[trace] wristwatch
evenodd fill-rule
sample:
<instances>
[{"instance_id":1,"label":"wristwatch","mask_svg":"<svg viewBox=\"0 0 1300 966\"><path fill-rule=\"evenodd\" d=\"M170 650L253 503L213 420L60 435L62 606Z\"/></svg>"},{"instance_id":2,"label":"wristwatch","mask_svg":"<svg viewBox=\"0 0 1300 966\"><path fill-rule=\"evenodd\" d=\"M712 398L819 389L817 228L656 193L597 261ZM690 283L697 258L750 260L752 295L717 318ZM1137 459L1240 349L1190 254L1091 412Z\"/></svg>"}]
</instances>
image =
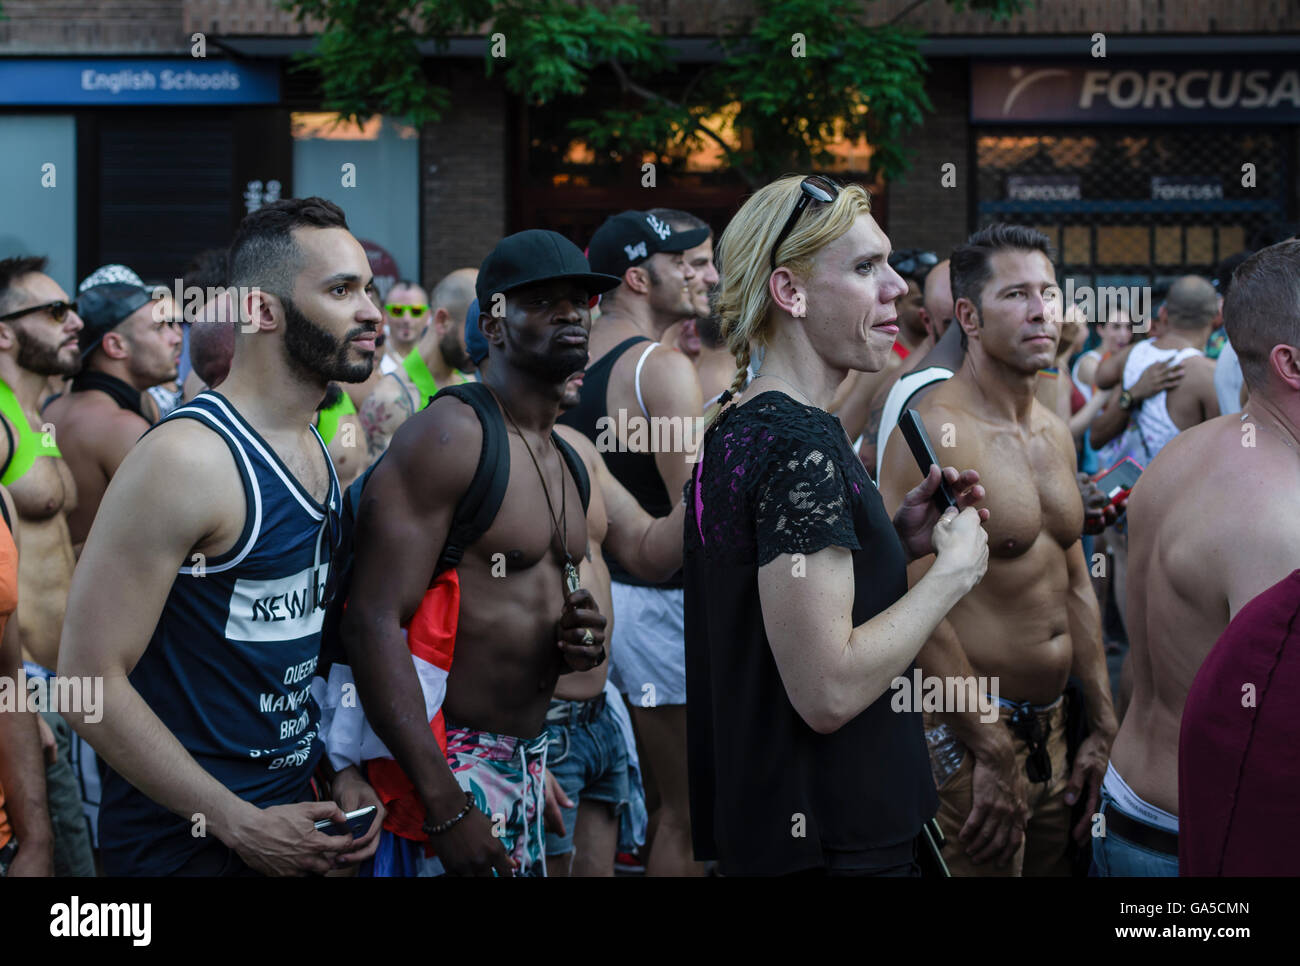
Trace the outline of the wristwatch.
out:
<instances>
[{"instance_id":1,"label":"wristwatch","mask_svg":"<svg viewBox=\"0 0 1300 966\"><path fill-rule=\"evenodd\" d=\"M1119 408L1127 412L1133 408L1135 402L1130 392L1124 389L1120 394L1118 401Z\"/></svg>"}]
</instances>

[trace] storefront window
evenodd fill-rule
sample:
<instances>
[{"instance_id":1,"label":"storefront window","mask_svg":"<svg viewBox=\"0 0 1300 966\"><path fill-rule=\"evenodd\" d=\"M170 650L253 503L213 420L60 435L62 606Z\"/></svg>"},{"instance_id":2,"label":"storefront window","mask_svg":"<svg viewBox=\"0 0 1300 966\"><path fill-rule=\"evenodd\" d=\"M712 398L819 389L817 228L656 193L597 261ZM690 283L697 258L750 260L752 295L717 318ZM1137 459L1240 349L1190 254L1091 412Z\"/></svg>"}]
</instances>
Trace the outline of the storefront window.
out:
<instances>
[{"instance_id":1,"label":"storefront window","mask_svg":"<svg viewBox=\"0 0 1300 966\"><path fill-rule=\"evenodd\" d=\"M76 292L76 216L77 182L75 120L72 116L26 115L0 116L0 185L0 251L6 255L28 254L49 256L48 274L70 294Z\"/></svg>"},{"instance_id":2,"label":"storefront window","mask_svg":"<svg viewBox=\"0 0 1300 966\"><path fill-rule=\"evenodd\" d=\"M1190 272L1209 274L1220 260L1266 240L1287 220L1289 172L1294 165L1285 128L1203 127L1177 126L1137 129L1098 127L1038 131L977 129L979 225L1008 220L1030 225L1046 232L1060 251L1062 272L1082 284L1147 284ZM1241 174L1244 160L1254 164L1253 184Z\"/></svg>"},{"instance_id":3,"label":"storefront window","mask_svg":"<svg viewBox=\"0 0 1300 966\"><path fill-rule=\"evenodd\" d=\"M346 214L351 231L358 239L375 243L394 256L400 276L418 280L420 275L419 220L419 142L417 130L382 117L373 117L364 125L341 122L336 114L318 112L296 112L291 115L294 193L297 197L322 196L338 204Z\"/></svg>"}]
</instances>

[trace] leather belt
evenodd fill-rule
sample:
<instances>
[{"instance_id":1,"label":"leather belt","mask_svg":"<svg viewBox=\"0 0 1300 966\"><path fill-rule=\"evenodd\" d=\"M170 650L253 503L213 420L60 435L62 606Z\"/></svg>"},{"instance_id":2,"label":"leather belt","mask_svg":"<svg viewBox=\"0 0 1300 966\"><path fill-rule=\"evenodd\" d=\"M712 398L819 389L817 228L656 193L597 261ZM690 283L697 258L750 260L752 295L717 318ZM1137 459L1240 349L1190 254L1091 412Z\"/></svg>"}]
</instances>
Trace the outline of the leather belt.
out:
<instances>
[{"instance_id":1,"label":"leather belt","mask_svg":"<svg viewBox=\"0 0 1300 966\"><path fill-rule=\"evenodd\" d=\"M1177 834L1151 826L1131 818L1120 811L1111 804L1105 812L1106 828L1108 833L1114 832L1137 845L1177 858L1179 853Z\"/></svg>"}]
</instances>

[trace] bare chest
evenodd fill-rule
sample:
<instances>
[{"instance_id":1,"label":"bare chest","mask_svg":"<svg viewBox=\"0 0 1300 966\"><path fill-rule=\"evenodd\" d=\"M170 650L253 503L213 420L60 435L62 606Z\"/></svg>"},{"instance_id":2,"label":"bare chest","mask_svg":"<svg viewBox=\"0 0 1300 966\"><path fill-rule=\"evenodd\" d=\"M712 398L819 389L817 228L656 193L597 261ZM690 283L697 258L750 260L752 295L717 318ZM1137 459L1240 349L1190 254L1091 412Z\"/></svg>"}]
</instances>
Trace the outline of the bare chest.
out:
<instances>
[{"instance_id":1,"label":"bare chest","mask_svg":"<svg viewBox=\"0 0 1300 966\"><path fill-rule=\"evenodd\" d=\"M1083 508L1072 465L1065 459L1058 445L1048 432L1038 431L1024 438L1019 432L995 430L986 432L961 466L970 466L978 471L987 495L983 505L991 516L985 525L991 554L996 557L1015 557L1026 552L1044 532L1064 548L1072 545L1082 532Z\"/></svg>"}]
</instances>

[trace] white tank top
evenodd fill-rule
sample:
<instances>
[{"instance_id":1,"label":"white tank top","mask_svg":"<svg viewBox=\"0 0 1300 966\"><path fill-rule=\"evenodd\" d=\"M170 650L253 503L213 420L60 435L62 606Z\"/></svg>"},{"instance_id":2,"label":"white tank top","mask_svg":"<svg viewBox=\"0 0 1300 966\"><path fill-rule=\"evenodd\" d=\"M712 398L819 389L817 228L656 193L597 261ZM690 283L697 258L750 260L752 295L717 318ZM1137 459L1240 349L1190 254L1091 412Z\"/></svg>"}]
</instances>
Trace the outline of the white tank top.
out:
<instances>
[{"instance_id":1,"label":"white tank top","mask_svg":"<svg viewBox=\"0 0 1300 966\"><path fill-rule=\"evenodd\" d=\"M1170 418L1167 407L1167 391L1161 391L1143 402L1133 418L1147 462L1181 431ZM1190 357L1202 355L1201 350L1191 347L1179 349L1163 349L1156 347L1153 339L1136 343L1129 353L1123 372L1123 388L1128 391L1135 385L1145 370L1152 365L1179 362Z\"/></svg>"}]
</instances>

